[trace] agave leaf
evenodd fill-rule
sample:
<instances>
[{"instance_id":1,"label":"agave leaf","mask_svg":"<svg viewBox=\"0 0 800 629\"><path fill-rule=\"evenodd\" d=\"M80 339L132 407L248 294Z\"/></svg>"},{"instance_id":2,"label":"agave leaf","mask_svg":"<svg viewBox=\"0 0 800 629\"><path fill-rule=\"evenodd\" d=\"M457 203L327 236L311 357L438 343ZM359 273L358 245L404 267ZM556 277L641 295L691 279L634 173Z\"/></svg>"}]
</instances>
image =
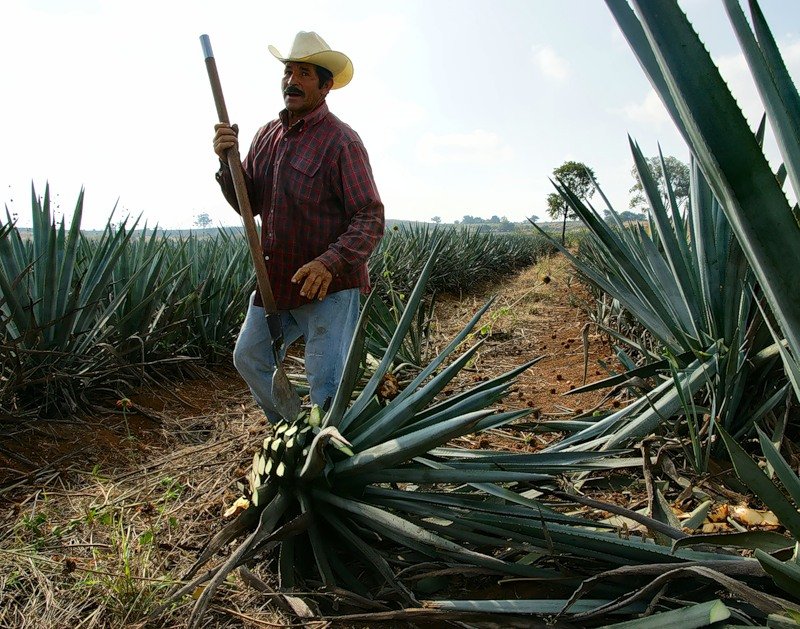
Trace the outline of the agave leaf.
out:
<instances>
[{"instance_id":1,"label":"agave leaf","mask_svg":"<svg viewBox=\"0 0 800 629\"><path fill-rule=\"evenodd\" d=\"M376 472L361 474L358 480L368 483L388 483L397 482L421 484L458 484L482 482L494 483L511 482L533 483L550 482L554 480L553 475L519 471L460 469L437 469L406 467L384 469Z\"/></svg>"},{"instance_id":2,"label":"agave leaf","mask_svg":"<svg viewBox=\"0 0 800 629\"><path fill-rule=\"evenodd\" d=\"M505 527L530 536L530 541L546 548L551 546L555 550L566 552L581 557L593 557L612 564L623 565L630 563L654 563L692 561L753 561L735 556L681 549L673 553L670 548L653 543L632 539L622 539L612 533L595 532L578 527L553 522L543 526L536 521L536 517L514 519L506 518L504 522ZM475 521L495 522L497 518L489 514L475 512L464 516Z\"/></svg>"},{"instance_id":3,"label":"agave leaf","mask_svg":"<svg viewBox=\"0 0 800 629\"><path fill-rule=\"evenodd\" d=\"M508 391L508 383L505 382L484 392L475 393L472 389L457 400L453 405L446 407L434 415L430 415L425 411L418 412L407 425L393 432L393 436L402 436L411 432L437 424L441 421L472 412L490 406L504 397Z\"/></svg>"},{"instance_id":4,"label":"agave leaf","mask_svg":"<svg viewBox=\"0 0 800 629\"><path fill-rule=\"evenodd\" d=\"M516 462L529 466L531 470L541 471L542 468L585 469L572 467L603 458L602 464L614 464L614 460L609 457L617 456L628 452L628 450L617 450L601 452L586 451L558 452L541 451L534 453L510 453L504 451L440 447L429 451L431 456L442 457L450 459L450 464L454 464L458 460L466 460L477 459L481 462L486 462L499 467Z\"/></svg>"},{"instance_id":5,"label":"agave leaf","mask_svg":"<svg viewBox=\"0 0 800 629\"><path fill-rule=\"evenodd\" d=\"M598 286L606 293L613 294L620 303L630 312L634 313L644 327L648 329L659 342L670 347L678 345L678 339L673 332L667 327L654 308L645 307L641 305L643 300L640 295L630 290L626 285L613 283L606 277L591 266L586 264L567 249L553 239L553 245L558 247L562 254L592 282ZM588 223L592 232L596 227L600 231L611 231L605 226L601 225L602 221L599 217L592 217ZM578 212L577 207L584 207L578 199L578 206L572 205L572 209L584 220L584 215ZM644 285L644 281L635 278L630 280L630 284L638 287L637 281ZM610 255L623 255L618 244L614 246L617 252ZM543 235L548 236L541 228L534 224L535 228ZM620 273L627 273L627 269L620 269ZM637 272L636 277L641 279L641 273ZM652 300L652 289L648 299ZM618 240L612 233L611 239ZM559 193L564 190L558 187Z\"/></svg>"},{"instance_id":6,"label":"agave leaf","mask_svg":"<svg viewBox=\"0 0 800 629\"><path fill-rule=\"evenodd\" d=\"M475 432L480 432L495 429L527 416L533 412L534 409L526 408L521 410L504 412L492 415L478 422L475 427Z\"/></svg>"},{"instance_id":7,"label":"agave leaf","mask_svg":"<svg viewBox=\"0 0 800 629\"><path fill-rule=\"evenodd\" d=\"M752 549L750 550L761 549L767 552L774 552L792 546L792 541L783 534L771 531L749 530L747 531L730 533L695 535L687 536L673 542L673 549L683 548L700 545Z\"/></svg>"},{"instance_id":8,"label":"agave leaf","mask_svg":"<svg viewBox=\"0 0 800 629\"><path fill-rule=\"evenodd\" d=\"M568 395L587 392L619 385L624 383L632 378L636 377L644 379L654 376L659 372L669 369L669 362L665 359L657 362L648 364L641 367L626 371L625 373L609 377L577 388L565 393ZM679 365L685 365L689 363L694 356L693 352L686 352L674 358Z\"/></svg>"},{"instance_id":9,"label":"agave leaf","mask_svg":"<svg viewBox=\"0 0 800 629\"><path fill-rule=\"evenodd\" d=\"M313 519L308 528L308 535L311 542L311 546L319 573L322 577L325 585L330 587L335 585L336 582L329 561L329 553L316 521ZM313 518L314 511L307 496L302 491L295 494L300 505L302 513L311 513Z\"/></svg>"},{"instance_id":10,"label":"agave leaf","mask_svg":"<svg viewBox=\"0 0 800 629\"><path fill-rule=\"evenodd\" d=\"M793 354L789 352L787 347L788 343L780 337L779 333L770 322L768 317L764 316L764 313L760 303L756 302L759 309L762 314L764 322L775 341L774 345L780 354L784 367L787 376L792 385L795 395L800 399L800 359L797 354Z\"/></svg>"},{"instance_id":11,"label":"agave leaf","mask_svg":"<svg viewBox=\"0 0 800 629\"><path fill-rule=\"evenodd\" d=\"M431 375L436 371L456 348L458 348L471 332L485 313L495 301L495 298L490 298L485 305L476 312L471 319L436 358L430 362L398 396L400 400L411 394Z\"/></svg>"},{"instance_id":12,"label":"agave leaf","mask_svg":"<svg viewBox=\"0 0 800 629\"><path fill-rule=\"evenodd\" d=\"M448 410L452 411L458 405L468 401L472 402L480 395L486 395L488 400L492 392L496 391L496 387L500 385L505 385L545 357L541 356L533 359L501 375L484 382L461 394L446 399L436 404L430 406L417 414L414 422L419 422L426 421L438 413L440 419L449 416L443 411Z\"/></svg>"},{"instance_id":13,"label":"agave leaf","mask_svg":"<svg viewBox=\"0 0 800 629\"><path fill-rule=\"evenodd\" d=\"M796 597L800 594L800 566L790 561L783 562L776 559L763 550L755 549L755 556L765 570L773 579L780 588Z\"/></svg>"},{"instance_id":14,"label":"agave leaf","mask_svg":"<svg viewBox=\"0 0 800 629\"><path fill-rule=\"evenodd\" d=\"M546 522L559 522L569 525L594 527L599 529L612 528L611 526L575 516L565 515L542 504L531 501L537 507L533 512L530 506L511 504L494 498L487 494L475 492L470 493L462 492L426 492L419 489L412 491L370 486L364 489L364 496L379 503L384 500L414 502L430 504L437 506L448 506L453 508L504 516L517 516L529 519L533 513L537 519ZM411 510L411 507L403 507L402 510Z\"/></svg>"},{"instance_id":15,"label":"agave leaf","mask_svg":"<svg viewBox=\"0 0 800 629\"><path fill-rule=\"evenodd\" d=\"M800 477L790 466L773 443L761 429L756 426L756 429L762 450L767 461L772 467L781 483L786 490L796 506L800 506Z\"/></svg>"},{"instance_id":16,"label":"agave leaf","mask_svg":"<svg viewBox=\"0 0 800 629\"><path fill-rule=\"evenodd\" d=\"M700 300L696 289L697 283L691 269L687 264L688 258L684 239L677 239L674 227L661 201L661 196L642 152L635 142L629 140L637 172L650 205L651 211L664 252L667 261L671 270L671 278L676 279L675 284L680 295L679 305L683 306L683 321L686 329L693 329L695 337L699 339L701 335L697 324L701 321L701 317L695 306ZM667 170L661 155L662 171L669 186L669 179L666 175ZM642 243L652 242L647 238L643 238ZM673 217L680 217L679 212L674 212ZM679 245L682 240L685 246Z\"/></svg>"},{"instance_id":17,"label":"agave leaf","mask_svg":"<svg viewBox=\"0 0 800 629\"><path fill-rule=\"evenodd\" d=\"M569 601L565 599L494 599L482 600L436 600L424 601L426 608L465 612L476 612L494 614L519 614L560 615ZM600 608L612 602L608 599L581 599L571 604L566 614L574 614L590 612ZM613 613L618 614L630 614L644 611L646 607L644 603L635 602Z\"/></svg>"},{"instance_id":18,"label":"agave leaf","mask_svg":"<svg viewBox=\"0 0 800 629\"><path fill-rule=\"evenodd\" d=\"M778 518L782 525L788 529L796 539L800 538L800 514L795 507L784 495L772 480L768 478L755 462L732 438L724 429L718 427L719 432L730 455L734 468L739 479L761 499L764 503Z\"/></svg>"},{"instance_id":19,"label":"agave leaf","mask_svg":"<svg viewBox=\"0 0 800 629\"><path fill-rule=\"evenodd\" d=\"M703 361L695 361L673 379L665 382L646 396L642 398L619 413L615 413L587 430L579 432L553 447L545 449L551 451L599 447L603 450L618 447L623 444L642 437L651 432L666 419L672 417L683 407L682 398L689 399L717 373L718 357L714 354ZM645 400L649 406L635 417L627 420L624 424L618 425L620 419L625 418L641 408ZM604 431L608 433L601 436ZM594 437L592 441L586 440Z\"/></svg>"},{"instance_id":20,"label":"agave leaf","mask_svg":"<svg viewBox=\"0 0 800 629\"><path fill-rule=\"evenodd\" d=\"M704 602L673 610L610 625L604 625L608 629L658 629L666 627L679 627L683 629L696 629L714 625L730 618L731 612L721 600L716 599L711 601Z\"/></svg>"},{"instance_id":21,"label":"agave leaf","mask_svg":"<svg viewBox=\"0 0 800 629\"><path fill-rule=\"evenodd\" d=\"M682 121L678 112L677 106L671 94L659 63L649 43L645 32L627 0L606 0L606 3L614 18L635 54L640 65L648 77L674 122L684 134Z\"/></svg>"},{"instance_id":22,"label":"agave leaf","mask_svg":"<svg viewBox=\"0 0 800 629\"><path fill-rule=\"evenodd\" d=\"M470 483L473 488L510 503L523 506L532 509L534 514L541 515L545 509L542 504L525 496L488 482ZM435 469L458 468L459 464L466 469L479 469L481 465L473 462L452 462L448 465L419 456L416 461ZM533 466L523 465L517 467L512 463L503 463L501 469L516 469L520 471L533 471ZM486 469L496 469L494 463ZM552 472L545 467L540 472ZM605 464L602 469L606 469Z\"/></svg>"},{"instance_id":23,"label":"agave leaf","mask_svg":"<svg viewBox=\"0 0 800 629\"><path fill-rule=\"evenodd\" d=\"M767 113L772 125L779 148L795 191L800 191L800 99L761 11L756 3L751 3L751 10L754 24L760 34L757 41L737 0L725 0L725 6ZM764 53L769 50L769 57Z\"/></svg>"},{"instance_id":24,"label":"agave leaf","mask_svg":"<svg viewBox=\"0 0 800 629\"><path fill-rule=\"evenodd\" d=\"M371 417L368 422L360 426L353 427L350 432L352 442L355 447L365 449L385 440L388 436L393 435L414 417L415 413L429 403L469 362L482 343L479 342L436 376L421 389L402 399L398 402L396 398L380 411Z\"/></svg>"},{"instance_id":25,"label":"agave leaf","mask_svg":"<svg viewBox=\"0 0 800 629\"><path fill-rule=\"evenodd\" d=\"M361 359L365 342L367 321L373 310L372 307L376 300L377 292L372 292L368 297L361 311L354 336L351 342L341 379L329 411L323 420L322 427L332 426L339 427L341 419L349 403L361 370Z\"/></svg>"},{"instance_id":26,"label":"agave leaf","mask_svg":"<svg viewBox=\"0 0 800 629\"><path fill-rule=\"evenodd\" d=\"M339 476L345 477L389 467L410 459L426 452L436 445L473 431L475 425L482 419L492 413L491 409L471 413L442 422L438 425L422 429L382 443L357 453L352 457L334 464L334 472Z\"/></svg>"}]
</instances>

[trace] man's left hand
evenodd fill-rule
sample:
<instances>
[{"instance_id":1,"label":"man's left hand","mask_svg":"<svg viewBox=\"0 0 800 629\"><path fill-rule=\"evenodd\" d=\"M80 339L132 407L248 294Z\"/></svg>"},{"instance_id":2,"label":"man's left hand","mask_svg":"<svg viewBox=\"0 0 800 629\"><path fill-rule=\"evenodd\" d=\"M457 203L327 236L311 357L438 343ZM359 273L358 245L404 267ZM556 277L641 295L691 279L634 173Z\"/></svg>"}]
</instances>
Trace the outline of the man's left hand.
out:
<instances>
[{"instance_id":1,"label":"man's left hand","mask_svg":"<svg viewBox=\"0 0 800 629\"><path fill-rule=\"evenodd\" d=\"M293 284L303 282L301 289L300 294L310 300L316 299L321 300L325 297L333 277L331 273L323 263L315 260L302 266L294 275L291 280Z\"/></svg>"}]
</instances>

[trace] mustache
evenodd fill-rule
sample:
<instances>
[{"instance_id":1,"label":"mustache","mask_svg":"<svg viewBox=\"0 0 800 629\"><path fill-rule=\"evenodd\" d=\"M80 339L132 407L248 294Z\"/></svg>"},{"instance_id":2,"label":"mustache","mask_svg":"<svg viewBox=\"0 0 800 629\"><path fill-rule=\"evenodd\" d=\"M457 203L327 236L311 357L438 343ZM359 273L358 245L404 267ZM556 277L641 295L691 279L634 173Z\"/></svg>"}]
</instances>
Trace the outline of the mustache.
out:
<instances>
[{"instance_id":1,"label":"mustache","mask_svg":"<svg viewBox=\"0 0 800 629\"><path fill-rule=\"evenodd\" d=\"M290 86L283 90L284 95L289 95L302 96L304 95L303 91L296 87L292 86Z\"/></svg>"}]
</instances>

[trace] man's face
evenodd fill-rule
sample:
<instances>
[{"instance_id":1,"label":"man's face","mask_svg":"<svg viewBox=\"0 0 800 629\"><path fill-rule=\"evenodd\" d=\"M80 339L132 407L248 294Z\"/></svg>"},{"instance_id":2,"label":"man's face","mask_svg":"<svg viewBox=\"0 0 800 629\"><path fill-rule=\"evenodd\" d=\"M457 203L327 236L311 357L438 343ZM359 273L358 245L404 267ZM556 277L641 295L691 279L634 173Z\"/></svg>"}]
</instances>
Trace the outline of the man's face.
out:
<instances>
[{"instance_id":1,"label":"man's face","mask_svg":"<svg viewBox=\"0 0 800 629\"><path fill-rule=\"evenodd\" d=\"M301 118L316 108L327 95L333 85L331 80L320 89L316 68L313 64L293 62L286 62L282 83L282 88L285 106L294 118Z\"/></svg>"}]
</instances>

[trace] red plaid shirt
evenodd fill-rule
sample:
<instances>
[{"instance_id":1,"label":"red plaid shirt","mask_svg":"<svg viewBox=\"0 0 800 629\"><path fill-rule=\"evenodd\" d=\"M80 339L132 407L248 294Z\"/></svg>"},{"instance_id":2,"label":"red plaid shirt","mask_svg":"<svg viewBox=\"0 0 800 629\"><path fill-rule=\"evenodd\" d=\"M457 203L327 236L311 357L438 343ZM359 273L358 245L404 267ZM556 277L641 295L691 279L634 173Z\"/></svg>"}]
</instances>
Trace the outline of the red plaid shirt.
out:
<instances>
[{"instance_id":1,"label":"red plaid shirt","mask_svg":"<svg viewBox=\"0 0 800 629\"><path fill-rule=\"evenodd\" d=\"M360 288L364 293L370 289L367 267L367 259L382 236L384 227L384 209L374 181L366 150L358 134L331 113L324 101L318 108L292 126L288 127L288 111L282 111L277 119L259 129L243 162L252 212L262 220L262 247L277 308L284 311L310 302L299 294L302 283L292 285L291 278L300 267L313 260L321 261L334 276L328 293L350 288ZM230 172L225 165L216 175L228 202L237 208ZM262 306L259 293L255 303Z\"/></svg>"}]
</instances>

